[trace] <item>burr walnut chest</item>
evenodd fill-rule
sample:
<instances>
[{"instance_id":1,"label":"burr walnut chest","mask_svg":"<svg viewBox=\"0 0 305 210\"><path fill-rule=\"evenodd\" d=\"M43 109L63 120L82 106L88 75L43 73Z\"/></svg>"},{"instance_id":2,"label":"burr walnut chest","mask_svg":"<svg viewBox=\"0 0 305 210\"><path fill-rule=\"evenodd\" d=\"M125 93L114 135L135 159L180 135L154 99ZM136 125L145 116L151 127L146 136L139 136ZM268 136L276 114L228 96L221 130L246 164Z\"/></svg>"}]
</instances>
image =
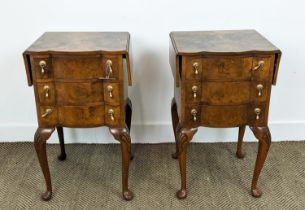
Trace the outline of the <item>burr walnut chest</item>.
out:
<instances>
[{"instance_id":1,"label":"burr walnut chest","mask_svg":"<svg viewBox=\"0 0 305 210\"><path fill-rule=\"evenodd\" d=\"M85 128L101 126L107 126L112 134L121 144L123 165L122 169L123 195L126 200L132 199L132 194L128 189L128 172L129 160L131 156L129 131L131 122L132 106L128 96L127 86L132 84L131 75L130 40L130 35L126 32L46 32L23 53L28 81L29 86L34 86L38 124L38 128L35 135L34 142L39 161L46 181L47 191L43 194L42 198L46 200L50 199L52 194L51 180L46 155L46 142L54 130L57 129L60 142L61 150L60 160L64 160L66 157L64 146L63 127L78 128Z\"/></svg>"},{"instance_id":2,"label":"burr walnut chest","mask_svg":"<svg viewBox=\"0 0 305 210\"><path fill-rule=\"evenodd\" d=\"M170 33L170 54L169 59L173 75L175 80L174 97L172 101L172 119L176 142L176 153L172 156L179 159L181 178L181 188L176 195L180 198L186 198L186 146L196 132L199 126L204 126L218 128L239 127L238 145L236 154L238 158L243 158L242 147L243 135L247 124L259 141L259 148L252 183L251 191L253 196L258 197L262 194L257 187L257 181L271 143L271 136L268 127L268 117L271 86L276 84L277 74L281 55L281 51L255 30L235 30L233 31L218 31L174 32Z\"/></svg>"}]
</instances>

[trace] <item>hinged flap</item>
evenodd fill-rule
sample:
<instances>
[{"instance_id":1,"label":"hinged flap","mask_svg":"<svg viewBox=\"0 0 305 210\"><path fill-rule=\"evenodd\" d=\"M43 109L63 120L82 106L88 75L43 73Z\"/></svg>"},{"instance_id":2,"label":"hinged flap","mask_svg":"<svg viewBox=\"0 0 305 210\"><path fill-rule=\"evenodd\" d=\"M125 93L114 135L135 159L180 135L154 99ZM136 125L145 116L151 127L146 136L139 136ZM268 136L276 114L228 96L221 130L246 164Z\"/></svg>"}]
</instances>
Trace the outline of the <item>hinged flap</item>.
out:
<instances>
[{"instance_id":1,"label":"hinged flap","mask_svg":"<svg viewBox=\"0 0 305 210\"><path fill-rule=\"evenodd\" d=\"M170 36L169 45L169 61L171 68L173 76L175 79L176 87L179 87L180 79L180 71L179 66L180 68L179 61L179 56L177 55L175 47L173 42Z\"/></svg>"},{"instance_id":2,"label":"hinged flap","mask_svg":"<svg viewBox=\"0 0 305 210\"><path fill-rule=\"evenodd\" d=\"M279 66L281 58L281 53L282 55L281 51L280 51L276 53L275 56L275 60L273 73L273 77L272 84L275 85L276 85L278 72L279 68Z\"/></svg>"},{"instance_id":3,"label":"hinged flap","mask_svg":"<svg viewBox=\"0 0 305 210\"><path fill-rule=\"evenodd\" d=\"M33 84L32 74L30 61L29 55L25 52L24 51L23 56L24 61L26 72L28 84L28 86L32 86Z\"/></svg>"},{"instance_id":4,"label":"hinged flap","mask_svg":"<svg viewBox=\"0 0 305 210\"><path fill-rule=\"evenodd\" d=\"M128 85L131 86L132 86L132 69L131 71L132 67L132 58L131 60L130 55L129 53L127 54L126 55L127 70L128 80Z\"/></svg>"},{"instance_id":5,"label":"hinged flap","mask_svg":"<svg viewBox=\"0 0 305 210\"><path fill-rule=\"evenodd\" d=\"M127 52L126 57L127 69L128 81L128 85L131 86L132 86L132 66L133 68L132 63L132 53L131 48L132 50L130 37L129 35L128 39Z\"/></svg>"}]
</instances>

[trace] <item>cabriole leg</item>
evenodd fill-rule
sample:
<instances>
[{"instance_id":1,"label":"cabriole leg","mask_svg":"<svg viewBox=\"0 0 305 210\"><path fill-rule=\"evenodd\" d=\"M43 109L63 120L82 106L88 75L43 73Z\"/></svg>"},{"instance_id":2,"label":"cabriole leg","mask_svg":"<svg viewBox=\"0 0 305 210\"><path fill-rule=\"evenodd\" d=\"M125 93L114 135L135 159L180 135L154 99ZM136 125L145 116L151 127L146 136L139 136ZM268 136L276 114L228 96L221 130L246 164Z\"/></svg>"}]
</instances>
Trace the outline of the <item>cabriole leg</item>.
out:
<instances>
[{"instance_id":1,"label":"cabriole leg","mask_svg":"<svg viewBox=\"0 0 305 210\"><path fill-rule=\"evenodd\" d=\"M46 187L46 192L41 195L42 199L46 201L51 199L52 195L52 190L50 173L48 163L46 151L46 142L54 131L54 128L38 128L35 134L34 139L34 144L38 159L45 179Z\"/></svg>"},{"instance_id":2,"label":"cabriole leg","mask_svg":"<svg viewBox=\"0 0 305 210\"><path fill-rule=\"evenodd\" d=\"M188 142L190 142L197 131L197 128L193 128L189 129L181 128L181 129L178 135L178 156L180 169L181 179L181 188L176 194L179 199L183 199L187 197L186 184L186 162L187 146Z\"/></svg>"},{"instance_id":3,"label":"cabriole leg","mask_svg":"<svg viewBox=\"0 0 305 210\"><path fill-rule=\"evenodd\" d=\"M123 196L125 200L132 200L133 198L133 194L128 188L128 178L129 164L131 153L130 149L131 147L131 141L129 131L126 125L126 128L109 128L110 132L114 137L114 138L120 142L122 155L122 186Z\"/></svg>"},{"instance_id":4,"label":"cabriole leg","mask_svg":"<svg viewBox=\"0 0 305 210\"><path fill-rule=\"evenodd\" d=\"M258 188L257 185L258 179L262 169L268 153L271 143L271 135L268 127L267 126L265 127L250 127L255 136L259 141L258 152L253 176L251 188L251 192L254 197L260 197L262 193Z\"/></svg>"}]
</instances>

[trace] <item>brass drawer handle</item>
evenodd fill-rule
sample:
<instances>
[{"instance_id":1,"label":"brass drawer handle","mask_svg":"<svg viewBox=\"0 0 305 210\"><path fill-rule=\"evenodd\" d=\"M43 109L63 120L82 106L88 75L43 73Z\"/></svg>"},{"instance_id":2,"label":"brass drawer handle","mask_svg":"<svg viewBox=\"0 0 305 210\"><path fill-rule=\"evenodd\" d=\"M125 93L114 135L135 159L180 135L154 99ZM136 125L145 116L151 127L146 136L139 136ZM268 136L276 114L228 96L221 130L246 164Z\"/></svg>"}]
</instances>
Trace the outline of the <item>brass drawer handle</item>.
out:
<instances>
[{"instance_id":1,"label":"brass drawer handle","mask_svg":"<svg viewBox=\"0 0 305 210\"><path fill-rule=\"evenodd\" d=\"M48 98L49 96L49 89L50 89L48 85L44 85L43 89L45 93L45 98Z\"/></svg>"},{"instance_id":2,"label":"brass drawer handle","mask_svg":"<svg viewBox=\"0 0 305 210\"><path fill-rule=\"evenodd\" d=\"M46 69L46 61L42 60L39 62L39 66L41 67L41 74L44 75L46 71L45 67Z\"/></svg>"},{"instance_id":3,"label":"brass drawer handle","mask_svg":"<svg viewBox=\"0 0 305 210\"><path fill-rule=\"evenodd\" d=\"M193 115L193 120L194 122L197 121L197 110L196 109L192 109L191 111L192 117Z\"/></svg>"},{"instance_id":4,"label":"brass drawer handle","mask_svg":"<svg viewBox=\"0 0 305 210\"><path fill-rule=\"evenodd\" d=\"M114 121L114 110L113 109L109 109L108 112L108 116L112 119L110 120Z\"/></svg>"},{"instance_id":5,"label":"brass drawer handle","mask_svg":"<svg viewBox=\"0 0 305 210\"><path fill-rule=\"evenodd\" d=\"M194 62L193 65L193 70L195 75L198 75L199 71L198 69L199 65L198 62Z\"/></svg>"},{"instance_id":6,"label":"brass drawer handle","mask_svg":"<svg viewBox=\"0 0 305 210\"><path fill-rule=\"evenodd\" d=\"M195 100L197 96L198 86L194 85L195 86L192 86L193 97Z\"/></svg>"},{"instance_id":7,"label":"brass drawer handle","mask_svg":"<svg viewBox=\"0 0 305 210\"><path fill-rule=\"evenodd\" d=\"M255 108L254 111L256 115L256 120L259 120L260 119L261 109L259 108Z\"/></svg>"},{"instance_id":8,"label":"brass drawer handle","mask_svg":"<svg viewBox=\"0 0 305 210\"><path fill-rule=\"evenodd\" d=\"M265 62L262 60L258 62L258 65L253 68L254 71L258 70L262 70L264 66Z\"/></svg>"},{"instance_id":9,"label":"brass drawer handle","mask_svg":"<svg viewBox=\"0 0 305 210\"><path fill-rule=\"evenodd\" d=\"M53 110L51 109L46 109L45 113L40 116L43 118L45 118L53 112Z\"/></svg>"},{"instance_id":10,"label":"brass drawer handle","mask_svg":"<svg viewBox=\"0 0 305 210\"><path fill-rule=\"evenodd\" d=\"M110 78L111 77L113 72L112 67L112 62L109 58L106 62L107 68L106 78Z\"/></svg>"},{"instance_id":11,"label":"brass drawer handle","mask_svg":"<svg viewBox=\"0 0 305 210\"><path fill-rule=\"evenodd\" d=\"M113 92L112 94L113 88L111 85L108 85L107 88L108 94L109 92L109 97L112 98L113 96Z\"/></svg>"},{"instance_id":12,"label":"brass drawer handle","mask_svg":"<svg viewBox=\"0 0 305 210\"><path fill-rule=\"evenodd\" d=\"M256 88L258 91L258 96L262 96L263 85L262 84L258 84L256 87Z\"/></svg>"}]
</instances>

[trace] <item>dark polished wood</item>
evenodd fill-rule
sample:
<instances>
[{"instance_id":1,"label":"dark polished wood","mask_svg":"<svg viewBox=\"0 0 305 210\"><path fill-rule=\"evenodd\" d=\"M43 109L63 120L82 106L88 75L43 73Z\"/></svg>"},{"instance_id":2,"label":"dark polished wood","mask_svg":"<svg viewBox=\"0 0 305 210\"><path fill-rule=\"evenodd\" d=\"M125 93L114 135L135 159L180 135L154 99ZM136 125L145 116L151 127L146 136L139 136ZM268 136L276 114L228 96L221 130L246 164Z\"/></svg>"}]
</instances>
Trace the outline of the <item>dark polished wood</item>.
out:
<instances>
[{"instance_id":1,"label":"dark polished wood","mask_svg":"<svg viewBox=\"0 0 305 210\"><path fill-rule=\"evenodd\" d=\"M65 149L64 138L63 127L56 127L56 129L57 131L60 144L61 153L60 154L58 157L58 159L62 161L66 159L66 154Z\"/></svg>"},{"instance_id":2,"label":"dark polished wood","mask_svg":"<svg viewBox=\"0 0 305 210\"><path fill-rule=\"evenodd\" d=\"M80 128L88 128L92 127L105 126L109 127L114 138L121 142L122 156L123 159L122 164L123 198L130 201L133 197L131 192L128 188L128 175L129 159L132 159L130 133L132 113L132 104L128 96L128 85L132 84L131 76L130 41L130 35L126 32L46 32L23 53L27 76L29 85L34 87L36 103L38 126L35 136L35 147L39 161L41 167L46 181L47 191L42 195L43 200L49 200L52 194L52 190L50 174L46 154L46 142L56 128L59 139L61 152L57 159L62 160L66 160L66 155L64 141L64 134L63 127Z\"/></svg>"},{"instance_id":3,"label":"dark polished wood","mask_svg":"<svg viewBox=\"0 0 305 210\"><path fill-rule=\"evenodd\" d=\"M126 113L125 120L126 125L128 128L130 134L131 129L131 125L132 111L132 103L130 99L129 98L126 100L125 109L125 115ZM132 154L132 150L130 147L130 160L133 160L134 156L133 152ZM131 148L131 145L130 146Z\"/></svg>"},{"instance_id":4,"label":"dark polished wood","mask_svg":"<svg viewBox=\"0 0 305 210\"><path fill-rule=\"evenodd\" d=\"M245 155L242 150L242 146L244 134L245 132L246 126L241 126L239 127L238 140L237 147L236 156L241 159L244 158L244 154Z\"/></svg>"},{"instance_id":5,"label":"dark polished wood","mask_svg":"<svg viewBox=\"0 0 305 210\"><path fill-rule=\"evenodd\" d=\"M173 129L176 145L176 149L175 153L172 154L172 158L177 159L178 157L178 151L179 153L178 144L178 140L177 133L181 132L180 131L180 129L178 127L179 123L179 119L177 111L177 105L174 98L172 100L171 107L171 111L172 123Z\"/></svg>"},{"instance_id":6,"label":"dark polished wood","mask_svg":"<svg viewBox=\"0 0 305 210\"><path fill-rule=\"evenodd\" d=\"M170 32L169 60L175 81L174 94L171 109L172 121L176 144L176 152L171 156L179 159L181 178L181 189L177 194L178 198L186 198L186 146L196 132L198 127L202 126L220 128L239 127L238 141L236 154L237 158L243 158L242 145L246 125L250 127L259 142L259 148L253 177L251 190L254 197L259 197L262 193L257 187L258 178L266 158L271 141L271 136L268 127L268 118L271 86L276 84L277 75L281 56L281 51L255 30L235 30L231 31L207 31L185 32Z\"/></svg>"}]
</instances>

